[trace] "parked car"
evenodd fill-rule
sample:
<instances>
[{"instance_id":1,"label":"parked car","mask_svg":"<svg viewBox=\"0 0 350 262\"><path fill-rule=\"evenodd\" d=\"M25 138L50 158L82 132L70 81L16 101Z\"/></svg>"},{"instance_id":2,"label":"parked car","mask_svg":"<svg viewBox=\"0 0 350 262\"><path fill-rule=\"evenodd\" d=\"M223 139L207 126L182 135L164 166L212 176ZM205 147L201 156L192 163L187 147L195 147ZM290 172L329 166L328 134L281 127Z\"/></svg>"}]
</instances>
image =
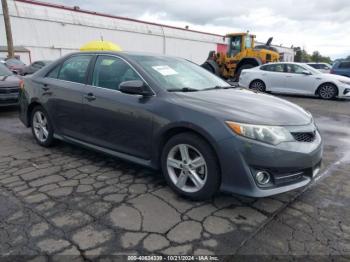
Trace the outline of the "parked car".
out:
<instances>
[{"instance_id":1,"label":"parked car","mask_svg":"<svg viewBox=\"0 0 350 262\"><path fill-rule=\"evenodd\" d=\"M306 64L318 70L323 73L330 73L330 71L332 67L330 64L326 63L308 63Z\"/></svg>"},{"instance_id":2,"label":"parked car","mask_svg":"<svg viewBox=\"0 0 350 262\"><path fill-rule=\"evenodd\" d=\"M246 69L241 75L239 82L240 86L264 92L268 92L305 95L319 96L323 99L332 99L336 97L350 97L350 80L346 77L329 74L324 74L317 70L305 64L288 62L284 63L275 63L267 64L250 69Z\"/></svg>"},{"instance_id":3,"label":"parked car","mask_svg":"<svg viewBox=\"0 0 350 262\"><path fill-rule=\"evenodd\" d=\"M10 58L5 60L5 64L13 73L18 74L25 66L25 64L20 60L16 58Z\"/></svg>"},{"instance_id":4,"label":"parked car","mask_svg":"<svg viewBox=\"0 0 350 262\"><path fill-rule=\"evenodd\" d=\"M81 52L66 56L44 68L25 80L20 99L20 119L27 127L31 127L33 135L39 145L50 147L56 138L153 168L162 169L164 176L170 187L181 195L194 199L209 199L218 189L254 197L263 197L289 191L307 185L318 172L322 156L322 140L311 115L300 107L294 104L270 95L258 93L241 88L234 88L218 77L195 64L183 59L163 56L113 52Z\"/></svg>"},{"instance_id":5,"label":"parked car","mask_svg":"<svg viewBox=\"0 0 350 262\"><path fill-rule=\"evenodd\" d=\"M51 63L53 61L46 60L42 60L40 61L36 61L27 66L24 67L19 70L18 73L23 76L28 74L32 74L39 70L45 66Z\"/></svg>"},{"instance_id":6,"label":"parked car","mask_svg":"<svg viewBox=\"0 0 350 262\"><path fill-rule=\"evenodd\" d=\"M19 89L21 82L21 80L16 76L4 65L0 63L0 107L3 106L8 106L17 105L18 103Z\"/></svg>"},{"instance_id":7,"label":"parked car","mask_svg":"<svg viewBox=\"0 0 350 262\"><path fill-rule=\"evenodd\" d=\"M331 70L331 74L342 75L340 76L350 77L350 61L341 61L334 63L334 64Z\"/></svg>"}]
</instances>

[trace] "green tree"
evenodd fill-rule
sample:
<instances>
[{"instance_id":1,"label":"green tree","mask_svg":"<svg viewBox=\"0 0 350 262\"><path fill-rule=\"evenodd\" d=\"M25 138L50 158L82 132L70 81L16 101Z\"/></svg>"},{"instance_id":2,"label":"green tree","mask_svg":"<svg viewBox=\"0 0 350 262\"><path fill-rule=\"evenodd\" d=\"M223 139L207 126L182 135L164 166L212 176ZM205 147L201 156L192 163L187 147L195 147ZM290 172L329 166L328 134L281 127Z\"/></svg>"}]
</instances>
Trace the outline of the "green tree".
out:
<instances>
[{"instance_id":1,"label":"green tree","mask_svg":"<svg viewBox=\"0 0 350 262\"><path fill-rule=\"evenodd\" d=\"M311 60L314 62L321 62L322 57L319 51L314 51L311 56Z\"/></svg>"},{"instance_id":2,"label":"green tree","mask_svg":"<svg viewBox=\"0 0 350 262\"><path fill-rule=\"evenodd\" d=\"M295 47L294 50L295 51L294 62L308 62L310 61L310 57L308 53L303 49L302 49L299 47Z\"/></svg>"}]
</instances>

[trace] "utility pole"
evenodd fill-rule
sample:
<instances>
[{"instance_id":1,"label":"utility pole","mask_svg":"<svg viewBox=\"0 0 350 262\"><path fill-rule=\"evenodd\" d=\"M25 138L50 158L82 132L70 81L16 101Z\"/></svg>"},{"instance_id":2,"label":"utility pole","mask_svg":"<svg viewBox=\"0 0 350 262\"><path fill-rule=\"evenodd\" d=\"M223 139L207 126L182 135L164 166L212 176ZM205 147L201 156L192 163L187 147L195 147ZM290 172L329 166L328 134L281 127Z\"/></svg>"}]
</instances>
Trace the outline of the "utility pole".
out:
<instances>
[{"instance_id":1,"label":"utility pole","mask_svg":"<svg viewBox=\"0 0 350 262\"><path fill-rule=\"evenodd\" d=\"M2 4L2 5L4 20L6 35L7 39L8 55L9 58L13 58L14 56L14 50L12 34L10 20L8 8L7 0L1 0Z\"/></svg>"}]
</instances>

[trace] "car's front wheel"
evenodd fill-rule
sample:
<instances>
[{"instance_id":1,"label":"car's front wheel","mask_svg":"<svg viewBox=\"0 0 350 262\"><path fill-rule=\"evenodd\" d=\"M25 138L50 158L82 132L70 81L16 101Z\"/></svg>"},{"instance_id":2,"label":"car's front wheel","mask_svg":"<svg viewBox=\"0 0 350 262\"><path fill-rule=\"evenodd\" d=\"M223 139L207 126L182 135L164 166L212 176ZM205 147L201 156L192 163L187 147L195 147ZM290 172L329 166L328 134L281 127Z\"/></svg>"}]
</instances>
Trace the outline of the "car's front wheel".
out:
<instances>
[{"instance_id":1,"label":"car's front wheel","mask_svg":"<svg viewBox=\"0 0 350 262\"><path fill-rule=\"evenodd\" d=\"M329 100L335 98L335 95L336 97L338 91L336 86L335 85L326 83L326 84L321 85L318 90L318 95L323 99Z\"/></svg>"},{"instance_id":2,"label":"car's front wheel","mask_svg":"<svg viewBox=\"0 0 350 262\"><path fill-rule=\"evenodd\" d=\"M220 171L216 156L210 145L202 138L192 133L182 133L171 138L166 144L163 150L161 162L162 162L162 171L170 187L175 191L181 195L196 200L203 200L212 197L218 190L220 183Z\"/></svg>"},{"instance_id":3,"label":"car's front wheel","mask_svg":"<svg viewBox=\"0 0 350 262\"><path fill-rule=\"evenodd\" d=\"M38 106L33 109L31 116L31 124L32 132L35 138L39 145L46 147L48 147L52 145L54 140L53 135L53 130L51 122L46 111L40 106Z\"/></svg>"}]
</instances>

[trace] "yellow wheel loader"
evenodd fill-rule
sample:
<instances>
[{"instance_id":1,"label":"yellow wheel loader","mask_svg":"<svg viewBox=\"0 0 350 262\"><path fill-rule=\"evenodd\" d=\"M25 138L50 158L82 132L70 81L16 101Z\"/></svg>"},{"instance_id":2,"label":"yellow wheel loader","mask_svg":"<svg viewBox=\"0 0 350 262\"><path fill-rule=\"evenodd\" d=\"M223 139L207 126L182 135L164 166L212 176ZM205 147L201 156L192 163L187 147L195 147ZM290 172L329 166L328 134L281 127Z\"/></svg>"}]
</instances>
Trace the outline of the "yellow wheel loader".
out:
<instances>
[{"instance_id":1,"label":"yellow wheel loader","mask_svg":"<svg viewBox=\"0 0 350 262\"><path fill-rule=\"evenodd\" d=\"M226 50L211 51L206 62L201 66L213 73L225 79L233 81L238 81L240 74L242 70L258 66L265 63L272 62L278 62L280 57L277 49L271 46L272 38L270 38L265 45L261 45L255 46L255 36L248 33L229 33L224 38L227 44Z\"/></svg>"}]
</instances>

